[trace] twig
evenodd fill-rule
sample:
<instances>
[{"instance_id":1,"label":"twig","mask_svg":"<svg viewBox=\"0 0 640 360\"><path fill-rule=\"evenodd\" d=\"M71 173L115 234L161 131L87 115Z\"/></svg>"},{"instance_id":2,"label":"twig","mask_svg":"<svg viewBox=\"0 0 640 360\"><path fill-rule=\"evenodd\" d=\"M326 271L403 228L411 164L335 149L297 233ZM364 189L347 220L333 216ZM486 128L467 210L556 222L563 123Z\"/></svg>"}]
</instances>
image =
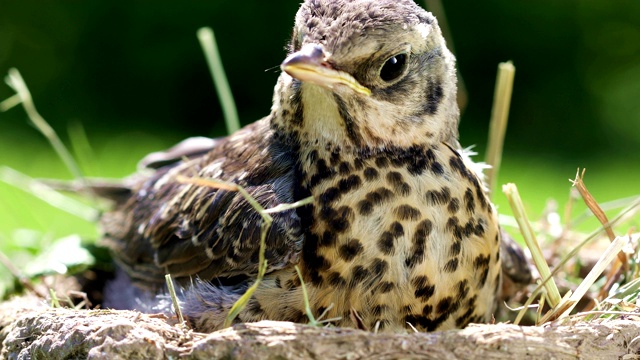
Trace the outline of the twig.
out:
<instances>
[{"instance_id":1,"label":"twig","mask_svg":"<svg viewBox=\"0 0 640 360\"><path fill-rule=\"evenodd\" d=\"M0 262L11 274L22 286L31 291L39 297L45 300L46 295L37 290L28 277L23 274L1 250L0 252Z\"/></svg>"},{"instance_id":2,"label":"twig","mask_svg":"<svg viewBox=\"0 0 640 360\"><path fill-rule=\"evenodd\" d=\"M612 242L617 238L613 231L606 215L597 202L586 187L583 180L586 169L583 169L582 174L580 174L580 169L578 169L574 180L570 180L572 184L578 191L588 207L602 225L604 228L610 241ZM627 259L624 253L620 252L619 255L619 259L623 264L627 264Z\"/></svg>"},{"instance_id":3,"label":"twig","mask_svg":"<svg viewBox=\"0 0 640 360\"><path fill-rule=\"evenodd\" d=\"M224 70L213 31L210 27L202 27L197 32L197 36L203 49L222 108L228 133L232 133L240 129L240 123L232 93Z\"/></svg>"}]
</instances>

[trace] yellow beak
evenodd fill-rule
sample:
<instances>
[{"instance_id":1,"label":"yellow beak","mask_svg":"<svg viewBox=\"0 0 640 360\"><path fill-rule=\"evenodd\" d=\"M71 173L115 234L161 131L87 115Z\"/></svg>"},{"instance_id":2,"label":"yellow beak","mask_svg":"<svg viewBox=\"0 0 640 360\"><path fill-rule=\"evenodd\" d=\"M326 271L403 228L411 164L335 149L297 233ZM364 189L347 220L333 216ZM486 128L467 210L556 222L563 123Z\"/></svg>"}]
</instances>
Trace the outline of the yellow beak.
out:
<instances>
[{"instance_id":1,"label":"yellow beak","mask_svg":"<svg viewBox=\"0 0 640 360\"><path fill-rule=\"evenodd\" d=\"M281 65L281 69L292 77L301 81L315 84L332 90L337 85L344 85L361 94L368 96L371 94L371 90L363 86L352 76L345 72L333 69L325 60L325 55L321 46L313 44L305 44L301 50L288 56Z\"/></svg>"}]
</instances>

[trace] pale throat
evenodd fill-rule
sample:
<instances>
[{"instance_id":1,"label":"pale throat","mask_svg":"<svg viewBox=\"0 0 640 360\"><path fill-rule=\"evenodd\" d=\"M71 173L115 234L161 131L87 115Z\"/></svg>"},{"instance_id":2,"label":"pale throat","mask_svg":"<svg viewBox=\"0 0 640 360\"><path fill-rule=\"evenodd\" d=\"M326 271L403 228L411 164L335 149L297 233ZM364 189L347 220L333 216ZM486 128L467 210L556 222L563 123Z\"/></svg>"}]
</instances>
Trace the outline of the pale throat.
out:
<instances>
[{"instance_id":1,"label":"pale throat","mask_svg":"<svg viewBox=\"0 0 640 360\"><path fill-rule=\"evenodd\" d=\"M317 145L323 148L327 145L336 146L343 146L349 144L345 124L339 112L333 92L317 85L307 83L303 83L301 90L301 99L303 107L303 132L313 146Z\"/></svg>"}]
</instances>

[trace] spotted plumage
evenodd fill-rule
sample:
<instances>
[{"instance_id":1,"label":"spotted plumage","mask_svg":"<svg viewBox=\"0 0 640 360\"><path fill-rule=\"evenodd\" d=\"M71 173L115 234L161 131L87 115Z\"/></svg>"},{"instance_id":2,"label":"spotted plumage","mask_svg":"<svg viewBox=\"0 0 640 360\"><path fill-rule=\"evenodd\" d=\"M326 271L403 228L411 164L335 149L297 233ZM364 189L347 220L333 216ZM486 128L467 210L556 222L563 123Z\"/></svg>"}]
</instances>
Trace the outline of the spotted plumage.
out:
<instances>
[{"instance_id":1,"label":"spotted plumage","mask_svg":"<svg viewBox=\"0 0 640 360\"><path fill-rule=\"evenodd\" d=\"M301 281L293 266L299 265L313 314L331 318L334 325L398 332L412 327L422 331L457 328L491 319L501 278L500 237L496 214L479 179L461 153L457 138L458 115L454 58L446 47L435 18L410 0L305 0L297 14L289 53L276 86L270 115L226 138L189 140L165 153L153 154L143 162L152 172L136 176L128 196L122 197L114 210L103 216L104 244L111 248L117 262L136 286L155 291L161 290L165 272L183 283L182 308L199 330L219 330L229 309L253 282L257 273L261 218L238 192L192 183L183 178L217 179L240 184L266 209L312 196L313 204L277 213L266 239L267 274L236 321L279 320L307 322Z\"/></svg>"}]
</instances>

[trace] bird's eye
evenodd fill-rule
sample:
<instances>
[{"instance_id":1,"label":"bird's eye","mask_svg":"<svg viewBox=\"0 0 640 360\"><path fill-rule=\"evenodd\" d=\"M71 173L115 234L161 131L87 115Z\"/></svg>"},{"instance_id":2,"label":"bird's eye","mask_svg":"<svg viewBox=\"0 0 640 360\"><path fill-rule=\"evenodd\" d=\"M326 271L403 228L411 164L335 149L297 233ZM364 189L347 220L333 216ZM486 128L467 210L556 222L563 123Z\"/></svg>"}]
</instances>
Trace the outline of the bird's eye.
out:
<instances>
[{"instance_id":1,"label":"bird's eye","mask_svg":"<svg viewBox=\"0 0 640 360\"><path fill-rule=\"evenodd\" d=\"M407 54L402 53L391 57L385 63L382 67L380 71L380 78L385 81L389 82L395 80L403 74L407 64Z\"/></svg>"}]
</instances>

